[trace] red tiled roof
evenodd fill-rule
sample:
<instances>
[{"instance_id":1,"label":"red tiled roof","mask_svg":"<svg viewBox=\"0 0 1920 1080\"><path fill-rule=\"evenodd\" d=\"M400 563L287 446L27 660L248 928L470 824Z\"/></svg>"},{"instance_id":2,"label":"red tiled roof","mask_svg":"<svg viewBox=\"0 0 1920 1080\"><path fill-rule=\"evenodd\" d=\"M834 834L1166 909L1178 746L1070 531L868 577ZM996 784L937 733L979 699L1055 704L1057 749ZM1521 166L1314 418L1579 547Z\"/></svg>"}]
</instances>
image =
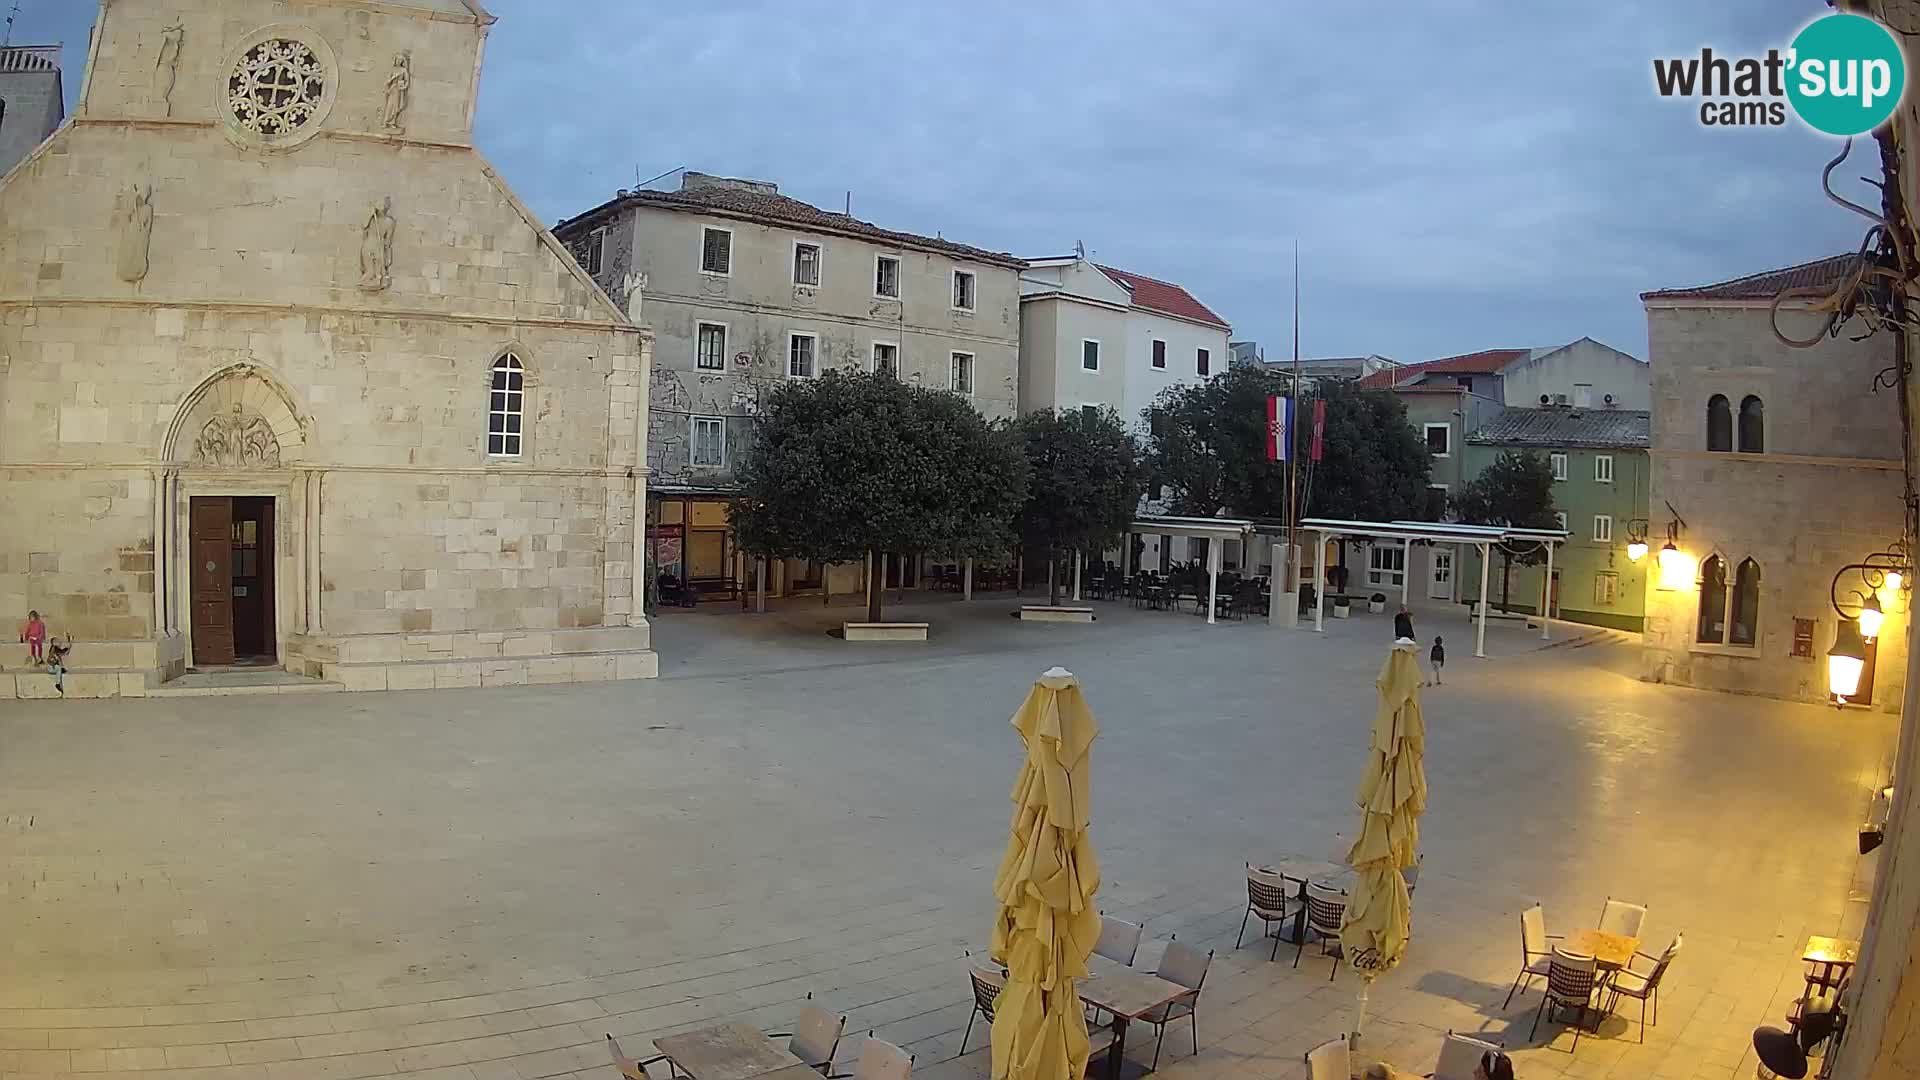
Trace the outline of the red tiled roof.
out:
<instances>
[{"instance_id":1,"label":"red tiled roof","mask_svg":"<svg viewBox=\"0 0 1920 1080\"><path fill-rule=\"evenodd\" d=\"M1181 286L1104 265L1096 264L1101 271L1129 290L1135 306L1230 330L1229 324L1199 301Z\"/></svg>"},{"instance_id":2,"label":"red tiled roof","mask_svg":"<svg viewBox=\"0 0 1920 1080\"><path fill-rule=\"evenodd\" d=\"M1531 349L1492 349L1466 354L1462 354L1374 373L1359 380L1359 386L1364 389L1387 389L1429 373L1458 374L1497 374L1509 364L1526 357L1531 353Z\"/></svg>"},{"instance_id":3,"label":"red tiled roof","mask_svg":"<svg viewBox=\"0 0 1920 1080\"><path fill-rule=\"evenodd\" d=\"M1793 266L1766 271L1712 284L1656 290L1640 294L1641 300L1660 299L1769 300L1787 288L1831 288L1856 266L1857 255L1850 254L1824 258Z\"/></svg>"}]
</instances>

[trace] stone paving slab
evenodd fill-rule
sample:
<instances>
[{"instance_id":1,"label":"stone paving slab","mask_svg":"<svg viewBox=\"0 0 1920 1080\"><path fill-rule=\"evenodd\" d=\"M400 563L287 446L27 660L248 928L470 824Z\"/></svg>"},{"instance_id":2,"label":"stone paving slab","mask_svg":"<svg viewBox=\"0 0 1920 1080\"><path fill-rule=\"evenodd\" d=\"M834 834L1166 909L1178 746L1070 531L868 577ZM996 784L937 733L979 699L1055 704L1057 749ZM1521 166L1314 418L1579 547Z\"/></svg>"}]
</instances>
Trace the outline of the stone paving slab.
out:
<instances>
[{"instance_id":1,"label":"stone paving slab","mask_svg":"<svg viewBox=\"0 0 1920 1080\"><path fill-rule=\"evenodd\" d=\"M1102 907L1148 926L1140 964L1150 968L1169 935L1217 952L1201 1008L1199 1056L1178 1026L1159 1069L1166 1076L1297 1077L1304 1049L1351 1026L1357 982L1326 960L1235 938L1245 906L1240 863L1291 851L1320 856L1354 820L1353 800L1388 622L1355 617L1316 635L1103 605L1095 626L1021 626L993 602L908 604L888 617L928 619L936 631L923 652L854 656L811 625L844 621L844 611L669 615L657 624L665 677L659 683L329 696L26 704L0 714L0 792L6 792L0 914L10 962L0 972L0 1074L219 1080L364 1077L610 1077L603 1034L643 1050L649 1038L730 1020L784 1028L808 993L849 1016L846 1061L869 1029L909 1048L923 1077L986 1075L983 1031L956 1057L971 1004L964 969L984 950L1019 745L1006 722L1036 672L1057 661L1080 673L1104 730L1094 750L1094 836L1105 870ZM1405 1068L1428 1070L1446 1029L1489 1032L1517 1051L1523 1076L1729 1078L1752 1070L1745 1036L1792 1001L1800 941L1846 924L1855 819L1890 750L1893 719L1652 686L1622 677L1633 657L1613 645L1543 651L1523 628L1494 626L1487 661L1457 660L1446 687L1428 692L1430 805L1412 955L1375 988L1365 1047ZM1517 962L1517 912L1539 898L1556 932L1590 920L1610 893L1650 904L1647 950L1685 929L1688 943L1643 1046L1619 1019L1571 1053L1558 1025L1529 1038L1537 992L1503 1005ZM1416 609L1422 633L1466 634L1463 614Z\"/></svg>"}]
</instances>

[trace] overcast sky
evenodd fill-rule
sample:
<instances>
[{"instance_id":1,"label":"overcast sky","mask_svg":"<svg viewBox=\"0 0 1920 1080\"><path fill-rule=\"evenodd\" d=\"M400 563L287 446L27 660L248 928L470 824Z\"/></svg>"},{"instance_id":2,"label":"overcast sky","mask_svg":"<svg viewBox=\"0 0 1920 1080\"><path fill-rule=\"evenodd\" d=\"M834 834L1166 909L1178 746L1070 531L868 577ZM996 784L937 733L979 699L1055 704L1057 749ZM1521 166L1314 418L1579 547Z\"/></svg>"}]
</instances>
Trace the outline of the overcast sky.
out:
<instances>
[{"instance_id":1,"label":"overcast sky","mask_svg":"<svg viewBox=\"0 0 1920 1080\"><path fill-rule=\"evenodd\" d=\"M1864 225L1819 194L1819 170L1839 145L1798 125L1730 131L1702 129L1695 107L1653 94L1651 58L1784 46L1803 23L1829 9L1813 0L1622 0L1574 5L1435 0L1415 5L1121 1L951 5L845 0L490 0L498 21L489 42L476 141L549 224L674 167L774 180L785 194L837 209L850 191L856 217L1025 256L1065 254L1078 239L1101 261L1182 283L1275 358L1291 354L1293 243L1301 249L1302 349L1307 356L1380 353L1408 362L1483 348L1557 344L1586 335L1644 357L1643 290L1726 278L1854 248ZM83 63L91 0L24 0L14 43L66 42L70 96ZM1878 196L1853 180L1856 202Z\"/></svg>"}]
</instances>

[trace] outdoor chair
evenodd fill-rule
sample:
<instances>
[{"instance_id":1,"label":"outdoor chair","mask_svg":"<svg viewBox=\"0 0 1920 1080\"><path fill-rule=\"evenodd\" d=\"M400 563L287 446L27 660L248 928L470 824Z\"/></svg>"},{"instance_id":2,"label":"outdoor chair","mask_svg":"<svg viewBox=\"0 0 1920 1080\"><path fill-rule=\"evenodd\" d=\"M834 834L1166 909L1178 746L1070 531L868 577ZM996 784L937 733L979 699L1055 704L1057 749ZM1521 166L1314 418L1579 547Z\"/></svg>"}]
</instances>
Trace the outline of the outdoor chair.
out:
<instances>
[{"instance_id":1,"label":"outdoor chair","mask_svg":"<svg viewBox=\"0 0 1920 1080\"><path fill-rule=\"evenodd\" d=\"M650 1064L665 1061L669 1064L670 1075L678 1076L677 1069L665 1054L642 1060L637 1060L627 1056L616 1039L611 1033L606 1033L606 1038L612 1062L626 1080L651 1080L644 1068Z\"/></svg>"},{"instance_id":2,"label":"outdoor chair","mask_svg":"<svg viewBox=\"0 0 1920 1080\"><path fill-rule=\"evenodd\" d=\"M1272 924L1281 923L1300 914L1300 903L1291 881L1281 875L1259 870L1248 864L1246 868L1248 904L1236 942L1236 949L1240 947L1249 918L1258 916L1263 922L1263 936ZM1277 959L1277 949L1284 935L1276 934L1270 960Z\"/></svg>"},{"instance_id":3,"label":"outdoor chair","mask_svg":"<svg viewBox=\"0 0 1920 1080\"><path fill-rule=\"evenodd\" d=\"M850 1073L832 1074L829 1080L908 1080L911 1074L914 1058L895 1044L878 1039L870 1032Z\"/></svg>"},{"instance_id":4,"label":"outdoor chair","mask_svg":"<svg viewBox=\"0 0 1920 1080\"><path fill-rule=\"evenodd\" d=\"M994 1020L994 1009L999 995L1005 984L1006 976L997 970L985 970L973 968L969 972L974 1004L963 1037L959 1053L963 1055L975 1016L982 1017L990 1027Z\"/></svg>"},{"instance_id":5,"label":"outdoor chair","mask_svg":"<svg viewBox=\"0 0 1920 1080\"><path fill-rule=\"evenodd\" d=\"M1659 986L1671 963L1683 948L1683 935L1677 935L1657 959L1645 953L1639 953L1628 961L1627 967L1613 973L1608 980L1606 987L1610 997L1605 1011L1612 1013L1621 997L1636 999L1640 1004L1639 1041L1643 1043L1648 1020L1649 1001L1652 1001L1652 1023L1657 1027ZM1633 959L1651 960L1655 963L1649 971L1638 971L1633 968Z\"/></svg>"},{"instance_id":6,"label":"outdoor chair","mask_svg":"<svg viewBox=\"0 0 1920 1080\"><path fill-rule=\"evenodd\" d=\"M1342 1036L1313 1048L1305 1054L1306 1074L1307 1080L1351 1080L1351 1056L1346 1037Z\"/></svg>"},{"instance_id":7,"label":"outdoor chair","mask_svg":"<svg viewBox=\"0 0 1920 1080\"><path fill-rule=\"evenodd\" d=\"M1097 954L1130 967L1136 956L1143 929L1141 925L1102 915L1102 930L1093 951Z\"/></svg>"},{"instance_id":8,"label":"outdoor chair","mask_svg":"<svg viewBox=\"0 0 1920 1080\"><path fill-rule=\"evenodd\" d=\"M1503 1050L1499 1044L1449 1031L1445 1037L1434 1072L1430 1076L1430 1080L1475 1080L1475 1070L1488 1052L1498 1053Z\"/></svg>"},{"instance_id":9,"label":"outdoor chair","mask_svg":"<svg viewBox=\"0 0 1920 1080\"><path fill-rule=\"evenodd\" d=\"M1347 898L1344 893L1307 881L1306 886L1306 927L1319 937L1323 956L1333 956L1334 961L1330 968L1329 981L1333 981L1339 969L1338 941ZM1304 949L1305 937L1303 933L1297 947L1294 966L1297 968Z\"/></svg>"},{"instance_id":10,"label":"outdoor chair","mask_svg":"<svg viewBox=\"0 0 1920 1080\"><path fill-rule=\"evenodd\" d=\"M1156 1069L1167 1028L1171 1022L1181 1018L1188 1018L1192 1029L1194 1054L1198 1054L1196 1010L1201 991L1214 954L1211 950L1204 954L1174 939L1170 941L1154 975L1188 988L1188 993L1144 1015L1139 1019L1155 1027L1157 1034L1155 1053L1151 1069Z\"/></svg>"},{"instance_id":11,"label":"outdoor chair","mask_svg":"<svg viewBox=\"0 0 1920 1080\"><path fill-rule=\"evenodd\" d=\"M1534 977L1547 977L1553 949L1551 942L1559 939L1562 935L1548 935L1545 930L1543 905L1537 903L1520 914L1523 949L1523 965L1502 1008L1508 1008L1514 995L1524 984L1529 985Z\"/></svg>"},{"instance_id":12,"label":"outdoor chair","mask_svg":"<svg viewBox=\"0 0 1920 1080\"><path fill-rule=\"evenodd\" d=\"M794 1030L787 1032L766 1032L768 1038L789 1038L788 1050L802 1061L824 1074L829 1070L840 1039L844 1033L847 1016L834 1014L812 1003L812 995L810 991Z\"/></svg>"},{"instance_id":13,"label":"outdoor chair","mask_svg":"<svg viewBox=\"0 0 1920 1080\"><path fill-rule=\"evenodd\" d=\"M1647 907L1616 900L1609 897L1604 904L1598 927L1603 932L1638 938L1647 913Z\"/></svg>"},{"instance_id":14,"label":"outdoor chair","mask_svg":"<svg viewBox=\"0 0 1920 1080\"><path fill-rule=\"evenodd\" d=\"M1536 1032L1540 1018L1551 1008L1578 1008L1579 1014L1574 1026L1574 1039L1570 1052L1575 1051L1587 1014L1591 1009L1593 993L1596 987L1597 966L1594 956L1571 953L1557 947L1550 956L1546 988L1529 1035L1530 1040Z\"/></svg>"}]
</instances>

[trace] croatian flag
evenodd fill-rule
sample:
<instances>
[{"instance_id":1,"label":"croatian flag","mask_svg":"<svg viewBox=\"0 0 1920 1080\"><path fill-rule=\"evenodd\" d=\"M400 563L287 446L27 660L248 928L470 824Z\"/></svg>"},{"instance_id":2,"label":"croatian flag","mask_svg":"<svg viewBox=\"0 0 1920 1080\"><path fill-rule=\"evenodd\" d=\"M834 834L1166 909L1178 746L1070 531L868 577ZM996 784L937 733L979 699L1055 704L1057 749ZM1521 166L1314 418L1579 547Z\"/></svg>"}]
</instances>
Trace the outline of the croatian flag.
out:
<instances>
[{"instance_id":1,"label":"croatian flag","mask_svg":"<svg viewBox=\"0 0 1920 1080\"><path fill-rule=\"evenodd\" d=\"M1267 457L1269 461L1284 462L1289 460L1290 453L1292 425L1294 421L1293 399L1279 396L1270 396L1267 403L1268 435Z\"/></svg>"}]
</instances>

